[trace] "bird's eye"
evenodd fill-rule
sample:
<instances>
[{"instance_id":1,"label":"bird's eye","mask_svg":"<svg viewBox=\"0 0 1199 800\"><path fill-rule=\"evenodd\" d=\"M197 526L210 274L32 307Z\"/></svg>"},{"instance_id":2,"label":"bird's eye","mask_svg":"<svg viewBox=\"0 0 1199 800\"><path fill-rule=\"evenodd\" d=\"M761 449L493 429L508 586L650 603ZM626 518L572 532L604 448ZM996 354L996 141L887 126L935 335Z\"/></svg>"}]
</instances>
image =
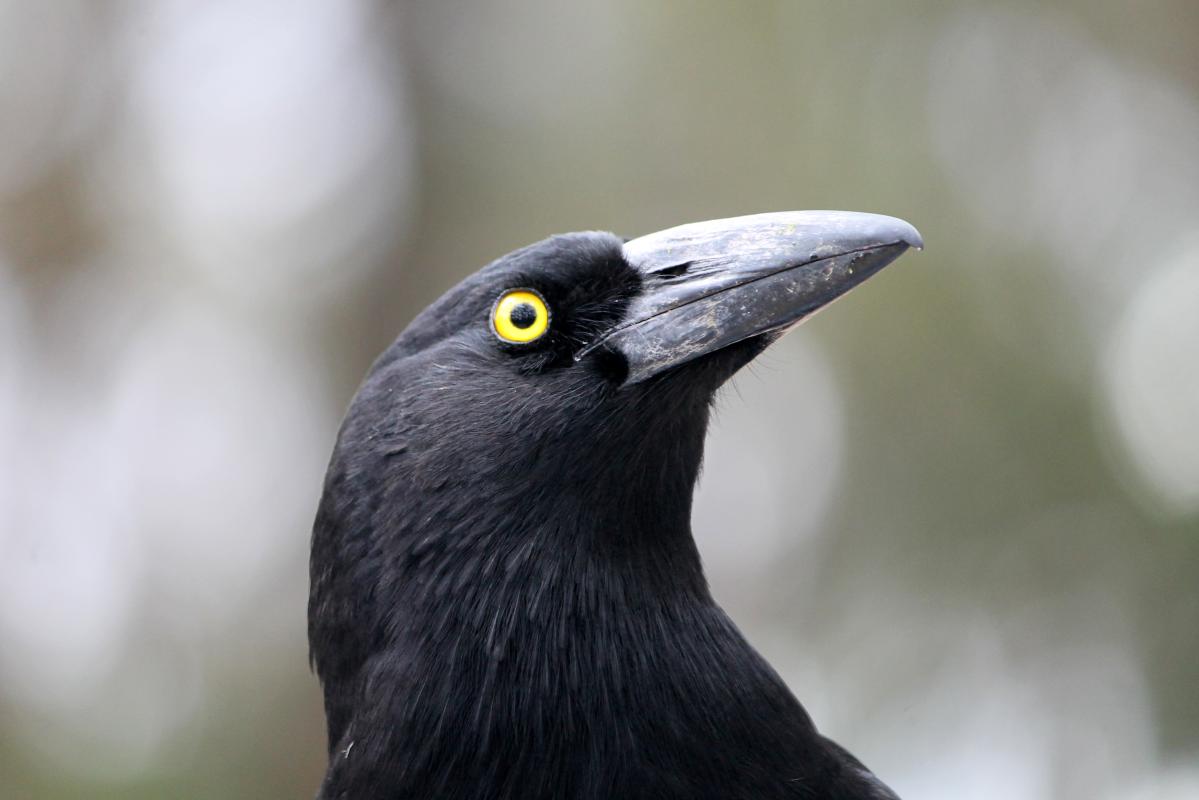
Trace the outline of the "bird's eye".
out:
<instances>
[{"instance_id":1,"label":"bird's eye","mask_svg":"<svg viewBox=\"0 0 1199 800\"><path fill-rule=\"evenodd\" d=\"M550 320L549 308L541 295L530 289L518 289L505 292L497 301L492 311L491 321L493 330L500 339L508 343L521 344L531 343L542 337L547 331Z\"/></svg>"}]
</instances>

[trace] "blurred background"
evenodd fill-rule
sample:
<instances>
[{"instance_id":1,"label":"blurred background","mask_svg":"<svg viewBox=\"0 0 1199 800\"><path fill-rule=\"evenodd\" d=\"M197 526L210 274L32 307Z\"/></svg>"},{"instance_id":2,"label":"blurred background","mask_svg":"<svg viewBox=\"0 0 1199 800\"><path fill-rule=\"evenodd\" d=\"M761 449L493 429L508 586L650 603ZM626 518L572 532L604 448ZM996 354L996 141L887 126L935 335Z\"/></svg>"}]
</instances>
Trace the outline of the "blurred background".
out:
<instances>
[{"instance_id":1,"label":"blurred background","mask_svg":"<svg viewBox=\"0 0 1199 800\"><path fill-rule=\"evenodd\" d=\"M420 308L489 259L555 232L601 228L632 236L686 221L772 210L838 208L896 214L918 225L928 244L777 345L721 396L694 523L716 595L791 685L821 726L912 800L1177 800L1199 798L1199 49L1199 5L1190 0L976 3L392 2L283 0L0 3L0 725L0 798L311 797L324 769L324 723L304 641L308 535L340 414L368 365Z\"/></svg>"}]
</instances>

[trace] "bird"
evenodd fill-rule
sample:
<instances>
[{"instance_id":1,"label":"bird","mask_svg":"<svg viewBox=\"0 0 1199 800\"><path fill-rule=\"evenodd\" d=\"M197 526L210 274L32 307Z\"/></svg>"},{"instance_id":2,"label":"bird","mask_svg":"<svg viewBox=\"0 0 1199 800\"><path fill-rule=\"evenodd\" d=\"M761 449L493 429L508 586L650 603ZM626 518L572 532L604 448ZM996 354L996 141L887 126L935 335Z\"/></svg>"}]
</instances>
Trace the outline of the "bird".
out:
<instances>
[{"instance_id":1,"label":"bird","mask_svg":"<svg viewBox=\"0 0 1199 800\"><path fill-rule=\"evenodd\" d=\"M751 645L711 595L691 528L691 510L713 398L723 384L783 334L923 241L914 226L894 217L837 210L765 213L685 224L630 239L596 231L556 235L502 256L458 284L416 316L373 364L350 405L336 439L312 531L308 615L310 660L323 689L329 759L319 799L567 800L705 798L895 800L896 795L848 751L825 737L779 675Z\"/></svg>"}]
</instances>

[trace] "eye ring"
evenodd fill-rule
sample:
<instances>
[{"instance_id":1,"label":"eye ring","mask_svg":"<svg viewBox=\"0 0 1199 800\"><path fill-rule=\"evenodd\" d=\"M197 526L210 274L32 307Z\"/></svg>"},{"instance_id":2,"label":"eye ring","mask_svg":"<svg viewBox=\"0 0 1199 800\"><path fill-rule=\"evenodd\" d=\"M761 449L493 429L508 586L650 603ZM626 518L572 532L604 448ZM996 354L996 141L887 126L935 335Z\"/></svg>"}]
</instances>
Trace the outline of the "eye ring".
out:
<instances>
[{"instance_id":1,"label":"eye ring","mask_svg":"<svg viewBox=\"0 0 1199 800\"><path fill-rule=\"evenodd\" d=\"M542 295L532 288L519 288L505 291L493 305L490 317L490 323L493 333L504 343L523 345L532 343L543 337L548 330L551 319L550 309Z\"/></svg>"}]
</instances>

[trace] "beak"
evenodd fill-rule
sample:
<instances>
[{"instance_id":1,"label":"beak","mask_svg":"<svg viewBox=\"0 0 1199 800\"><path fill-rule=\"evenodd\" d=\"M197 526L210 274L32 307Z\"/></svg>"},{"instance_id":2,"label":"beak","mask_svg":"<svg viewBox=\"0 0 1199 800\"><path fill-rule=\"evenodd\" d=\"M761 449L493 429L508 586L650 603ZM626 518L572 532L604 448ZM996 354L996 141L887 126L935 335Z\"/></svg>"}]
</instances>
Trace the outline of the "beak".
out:
<instances>
[{"instance_id":1,"label":"beak","mask_svg":"<svg viewBox=\"0 0 1199 800\"><path fill-rule=\"evenodd\" d=\"M762 214L682 225L628 241L622 250L626 262L642 275L642 292L630 303L624 319L578 353L575 360L602 346L622 353L628 365L626 384L638 383L667 370L752 337L784 332L882 269L910 247L923 248L922 238L913 226L895 217L840 211L799 211Z\"/></svg>"}]
</instances>

